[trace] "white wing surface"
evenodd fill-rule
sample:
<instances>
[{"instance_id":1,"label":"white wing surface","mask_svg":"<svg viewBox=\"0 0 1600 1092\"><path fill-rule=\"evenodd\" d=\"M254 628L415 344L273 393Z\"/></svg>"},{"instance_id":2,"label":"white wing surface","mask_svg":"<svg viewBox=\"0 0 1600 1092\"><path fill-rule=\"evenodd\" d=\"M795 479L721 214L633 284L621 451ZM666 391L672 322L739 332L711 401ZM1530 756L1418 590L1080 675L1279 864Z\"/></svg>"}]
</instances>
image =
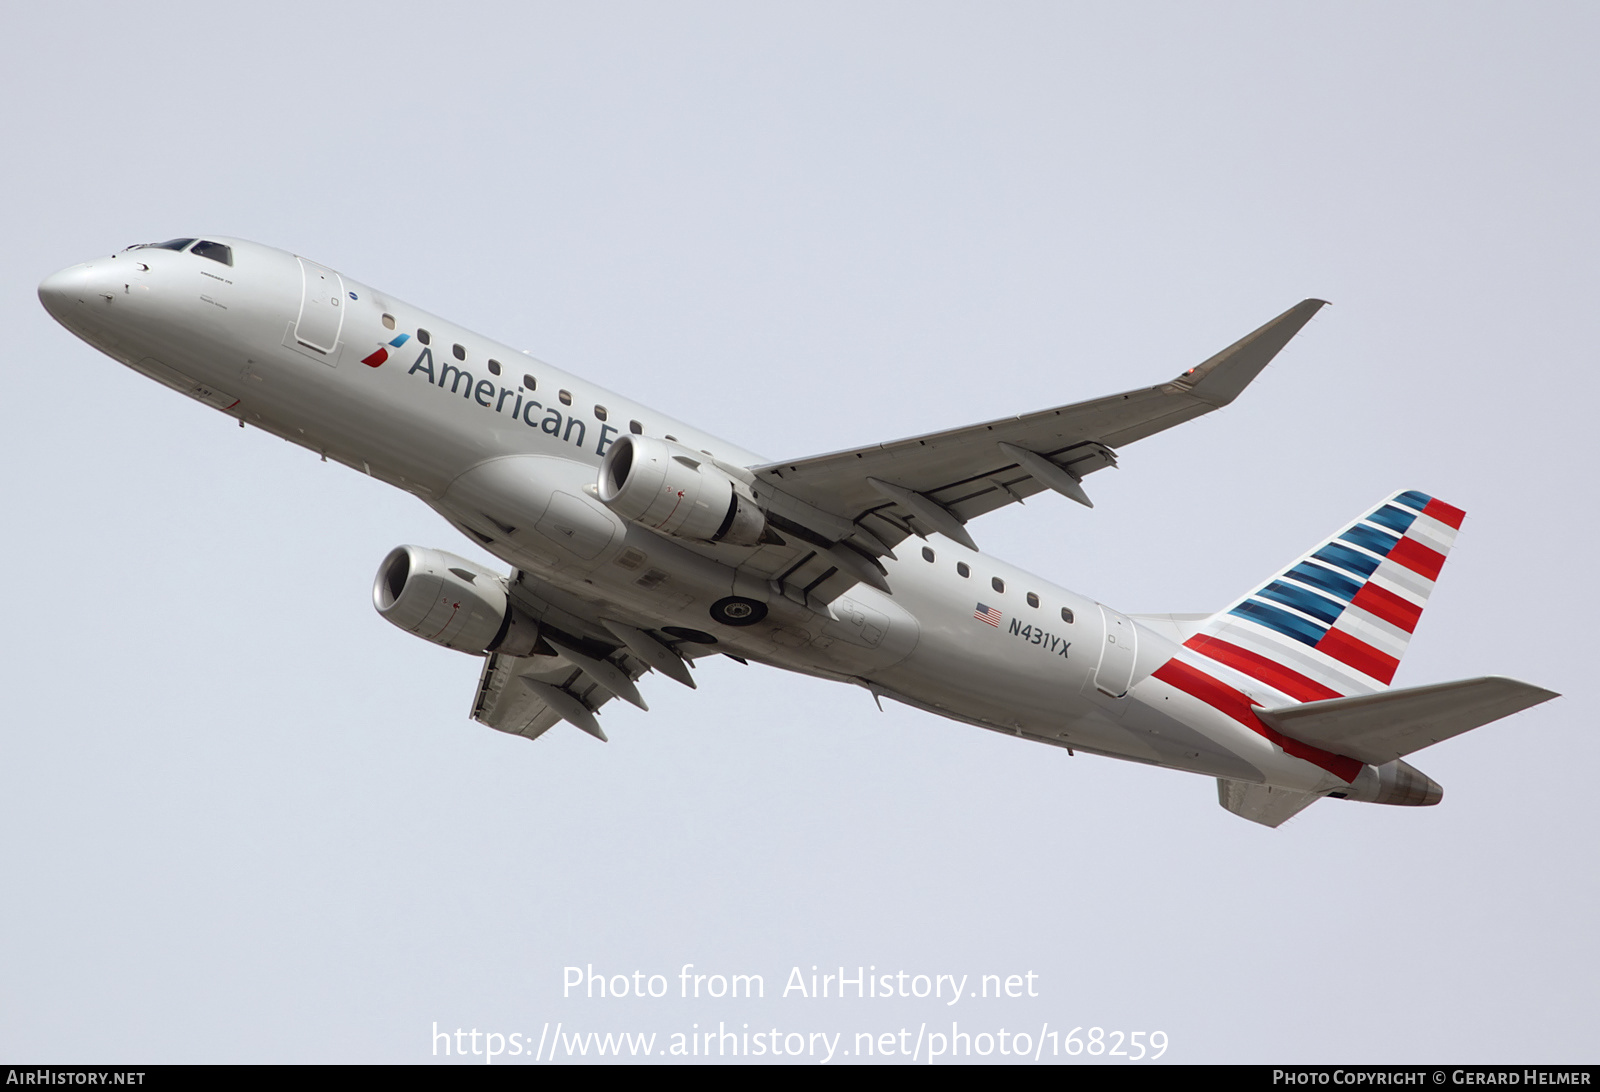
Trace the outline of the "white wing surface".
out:
<instances>
[{"instance_id":1,"label":"white wing surface","mask_svg":"<svg viewBox=\"0 0 1600 1092\"><path fill-rule=\"evenodd\" d=\"M875 562L909 536L939 533L977 549L964 524L978 516L1051 488L1089 506L1082 478L1115 462L1118 448L1230 404L1325 303L1309 298L1172 381L1093 400L868 447L750 468L756 476L752 488L784 543L759 549L740 568L776 583L785 595L804 603L827 603L861 579L881 586L882 567Z\"/></svg>"},{"instance_id":2,"label":"white wing surface","mask_svg":"<svg viewBox=\"0 0 1600 1092\"><path fill-rule=\"evenodd\" d=\"M531 656L487 655L471 710L471 718L505 733L536 739L560 720L567 721L600 740L608 740L595 714L615 696L648 710L634 682L653 667L693 688L686 660L670 640L588 613L579 601L539 584L520 570L513 577L509 592L519 608L539 622L539 641Z\"/></svg>"}]
</instances>

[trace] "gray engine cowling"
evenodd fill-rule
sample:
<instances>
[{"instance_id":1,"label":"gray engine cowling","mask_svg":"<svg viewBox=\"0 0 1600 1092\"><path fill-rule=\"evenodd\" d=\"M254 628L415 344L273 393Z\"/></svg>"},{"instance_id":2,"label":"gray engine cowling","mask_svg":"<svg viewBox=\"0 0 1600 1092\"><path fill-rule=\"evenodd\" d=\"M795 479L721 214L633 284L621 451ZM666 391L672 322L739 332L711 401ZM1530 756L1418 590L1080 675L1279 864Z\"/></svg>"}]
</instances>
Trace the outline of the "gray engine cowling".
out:
<instances>
[{"instance_id":1,"label":"gray engine cowling","mask_svg":"<svg viewBox=\"0 0 1600 1092\"><path fill-rule=\"evenodd\" d=\"M529 655L539 640L538 624L510 603L506 578L468 560L440 550L407 545L394 548L383 561L374 580L373 603L380 616L400 628L440 646L479 655L492 651L515 656Z\"/></svg>"},{"instance_id":2,"label":"gray engine cowling","mask_svg":"<svg viewBox=\"0 0 1600 1092\"><path fill-rule=\"evenodd\" d=\"M767 521L747 485L720 468L711 457L666 440L630 434L617 440L608 450L601 467L598 485L598 498L620 516L667 536L702 542L754 545L762 541Z\"/></svg>"}]
</instances>

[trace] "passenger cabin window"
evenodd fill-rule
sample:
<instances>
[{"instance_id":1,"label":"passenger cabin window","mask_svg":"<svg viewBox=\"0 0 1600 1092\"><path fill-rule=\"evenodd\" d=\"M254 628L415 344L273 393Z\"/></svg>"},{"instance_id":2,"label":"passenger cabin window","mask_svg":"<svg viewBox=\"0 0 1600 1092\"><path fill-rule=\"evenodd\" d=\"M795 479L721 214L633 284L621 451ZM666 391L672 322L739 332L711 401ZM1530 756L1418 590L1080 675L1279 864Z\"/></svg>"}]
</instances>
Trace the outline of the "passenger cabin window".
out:
<instances>
[{"instance_id":1,"label":"passenger cabin window","mask_svg":"<svg viewBox=\"0 0 1600 1092\"><path fill-rule=\"evenodd\" d=\"M560 390L558 395L560 402L564 405L570 406L572 403L572 395L567 390Z\"/></svg>"},{"instance_id":2,"label":"passenger cabin window","mask_svg":"<svg viewBox=\"0 0 1600 1092\"><path fill-rule=\"evenodd\" d=\"M424 345L431 345L431 336L427 330L418 328L417 337L418 341Z\"/></svg>"},{"instance_id":3,"label":"passenger cabin window","mask_svg":"<svg viewBox=\"0 0 1600 1092\"><path fill-rule=\"evenodd\" d=\"M930 548L924 546L921 550L921 554L925 561L932 563L935 561L935 552Z\"/></svg>"},{"instance_id":4,"label":"passenger cabin window","mask_svg":"<svg viewBox=\"0 0 1600 1092\"><path fill-rule=\"evenodd\" d=\"M605 407L597 405L594 409L594 413L597 419L601 421L607 421L607 411Z\"/></svg>"},{"instance_id":5,"label":"passenger cabin window","mask_svg":"<svg viewBox=\"0 0 1600 1092\"><path fill-rule=\"evenodd\" d=\"M1028 605L1033 608L1038 608L1040 605L1040 601L1037 594L1030 592L1028 592L1026 598Z\"/></svg>"},{"instance_id":6,"label":"passenger cabin window","mask_svg":"<svg viewBox=\"0 0 1600 1092\"><path fill-rule=\"evenodd\" d=\"M213 260L225 265L232 266L231 246L206 240L202 240L193 246L190 253Z\"/></svg>"},{"instance_id":7,"label":"passenger cabin window","mask_svg":"<svg viewBox=\"0 0 1600 1092\"><path fill-rule=\"evenodd\" d=\"M455 358L460 361L465 361L467 355L464 346L458 343L452 345L452 352Z\"/></svg>"},{"instance_id":8,"label":"passenger cabin window","mask_svg":"<svg viewBox=\"0 0 1600 1092\"><path fill-rule=\"evenodd\" d=\"M643 433L643 428L641 423L636 420L631 420L629 424L630 432L637 435Z\"/></svg>"},{"instance_id":9,"label":"passenger cabin window","mask_svg":"<svg viewBox=\"0 0 1600 1092\"><path fill-rule=\"evenodd\" d=\"M488 369L492 375L499 376L501 373L501 363L491 358L488 362Z\"/></svg>"},{"instance_id":10,"label":"passenger cabin window","mask_svg":"<svg viewBox=\"0 0 1600 1092\"><path fill-rule=\"evenodd\" d=\"M958 562L956 568L959 576L966 578L970 576L970 568L965 562Z\"/></svg>"},{"instance_id":11,"label":"passenger cabin window","mask_svg":"<svg viewBox=\"0 0 1600 1092\"><path fill-rule=\"evenodd\" d=\"M1003 593L1006 588L1002 579L994 576L991 581L991 585L994 591L998 593Z\"/></svg>"},{"instance_id":12,"label":"passenger cabin window","mask_svg":"<svg viewBox=\"0 0 1600 1092\"><path fill-rule=\"evenodd\" d=\"M536 389L536 382L534 378L531 374L525 374L523 377L523 384L526 389L527 390L531 391Z\"/></svg>"},{"instance_id":13,"label":"passenger cabin window","mask_svg":"<svg viewBox=\"0 0 1600 1092\"><path fill-rule=\"evenodd\" d=\"M396 321L392 315L386 313L382 315L382 323L385 328L393 331L396 327Z\"/></svg>"},{"instance_id":14,"label":"passenger cabin window","mask_svg":"<svg viewBox=\"0 0 1600 1092\"><path fill-rule=\"evenodd\" d=\"M1061 610L1061 616L1063 621L1069 624L1072 624L1074 620L1073 612L1068 608L1063 607Z\"/></svg>"}]
</instances>

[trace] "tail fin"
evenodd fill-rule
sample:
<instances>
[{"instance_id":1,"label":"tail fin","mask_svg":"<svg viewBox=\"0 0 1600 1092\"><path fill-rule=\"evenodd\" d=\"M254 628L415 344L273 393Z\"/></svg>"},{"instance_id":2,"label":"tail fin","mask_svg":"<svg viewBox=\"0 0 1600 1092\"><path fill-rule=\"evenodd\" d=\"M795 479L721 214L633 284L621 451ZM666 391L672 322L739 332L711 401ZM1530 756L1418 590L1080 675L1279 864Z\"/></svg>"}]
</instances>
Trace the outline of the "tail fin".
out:
<instances>
[{"instance_id":1,"label":"tail fin","mask_svg":"<svg viewBox=\"0 0 1600 1092\"><path fill-rule=\"evenodd\" d=\"M1258 692L1264 687L1296 703L1368 694L1389 686L1464 517L1464 511L1412 489L1392 496L1207 621L1185 642L1186 658L1211 671L1217 663L1243 678L1246 692Z\"/></svg>"}]
</instances>

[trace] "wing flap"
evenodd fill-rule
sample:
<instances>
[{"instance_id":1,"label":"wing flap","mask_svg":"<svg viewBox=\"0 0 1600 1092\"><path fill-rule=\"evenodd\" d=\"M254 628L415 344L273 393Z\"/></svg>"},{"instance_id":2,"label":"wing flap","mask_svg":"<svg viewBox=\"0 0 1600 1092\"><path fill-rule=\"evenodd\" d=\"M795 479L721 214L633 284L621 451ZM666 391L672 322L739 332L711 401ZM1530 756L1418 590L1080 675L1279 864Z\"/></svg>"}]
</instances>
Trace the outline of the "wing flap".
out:
<instances>
[{"instance_id":1,"label":"wing flap","mask_svg":"<svg viewBox=\"0 0 1600 1092\"><path fill-rule=\"evenodd\" d=\"M485 659L470 717L501 732L535 739L563 719L604 741L606 737L593 714L617 695L642 709L647 708L634 682L652 668L649 659L632 649L630 638L657 659L676 654L647 633L590 613L581 602L545 586L519 570L510 589L519 605L539 622L541 637L533 655L517 657L493 653ZM668 675L693 685L681 657ZM626 630L626 638L611 627Z\"/></svg>"},{"instance_id":2,"label":"wing flap","mask_svg":"<svg viewBox=\"0 0 1600 1092\"><path fill-rule=\"evenodd\" d=\"M1301 742L1379 766L1475 728L1555 698L1558 694L1517 680L1501 677L1486 677L1307 703L1269 710L1256 708L1257 717L1273 728Z\"/></svg>"},{"instance_id":3,"label":"wing flap","mask_svg":"<svg viewBox=\"0 0 1600 1092\"><path fill-rule=\"evenodd\" d=\"M519 676L537 670L536 658L521 658L491 654L486 658L471 714L472 719L499 731L533 740L563 719L547 701L516 681ZM568 666L560 675L558 682L563 682L575 672Z\"/></svg>"}]
</instances>

